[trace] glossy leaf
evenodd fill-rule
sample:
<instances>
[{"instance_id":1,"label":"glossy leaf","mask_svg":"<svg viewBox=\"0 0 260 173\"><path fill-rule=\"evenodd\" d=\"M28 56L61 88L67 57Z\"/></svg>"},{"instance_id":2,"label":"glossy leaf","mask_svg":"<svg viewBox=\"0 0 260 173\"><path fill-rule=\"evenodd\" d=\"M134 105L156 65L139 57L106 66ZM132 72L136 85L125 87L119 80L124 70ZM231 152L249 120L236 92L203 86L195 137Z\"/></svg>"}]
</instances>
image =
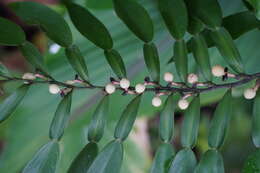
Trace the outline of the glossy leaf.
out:
<instances>
[{"instance_id":1,"label":"glossy leaf","mask_svg":"<svg viewBox=\"0 0 260 173\"><path fill-rule=\"evenodd\" d=\"M260 1L258 0L247 0L247 1L254 9L255 14L259 21L260 19Z\"/></svg>"},{"instance_id":2,"label":"glossy leaf","mask_svg":"<svg viewBox=\"0 0 260 173\"><path fill-rule=\"evenodd\" d=\"M29 85L22 85L22 86L18 88L15 92L6 98L0 105L0 122L2 122L8 118L15 110L22 100L26 94L29 88Z\"/></svg>"},{"instance_id":3,"label":"glossy leaf","mask_svg":"<svg viewBox=\"0 0 260 173\"><path fill-rule=\"evenodd\" d=\"M207 45L205 40L203 36L204 35L198 34L196 35L194 35L191 41L191 47L193 55L198 66L202 73L204 78L208 81L211 81L212 79L211 70L210 59Z\"/></svg>"},{"instance_id":4,"label":"glossy leaf","mask_svg":"<svg viewBox=\"0 0 260 173\"><path fill-rule=\"evenodd\" d=\"M9 71L4 65L4 63L3 65L0 61L0 76L12 77L10 76L12 76Z\"/></svg>"},{"instance_id":5,"label":"glossy leaf","mask_svg":"<svg viewBox=\"0 0 260 173\"><path fill-rule=\"evenodd\" d=\"M176 105L176 100L175 102L174 97L173 95L169 95L165 103L164 107L160 115L159 133L161 140L165 142L169 142L171 141L173 137L174 125L174 113Z\"/></svg>"},{"instance_id":6,"label":"glossy leaf","mask_svg":"<svg viewBox=\"0 0 260 173\"><path fill-rule=\"evenodd\" d=\"M151 168L150 173L167 173L170 165L170 162L172 158L174 155L174 151L172 145L168 143L162 143L157 150L154 158L153 163Z\"/></svg>"},{"instance_id":7,"label":"glossy leaf","mask_svg":"<svg viewBox=\"0 0 260 173\"><path fill-rule=\"evenodd\" d=\"M81 78L81 79L86 80L88 79L88 70L83 56L80 50L76 45L73 45L65 49L66 56L69 62L73 68Z\"/></svg>"},{"instance_id":8,"label":"glossy leaf","mask_svg":"<svg viewBox=\"0 0 260 173\"><path fill-rule=\"evenodd\" d=\"M70 92L62 99L58 106L51 124L50 129L49 135L51 139L55 139L60 140L68 123L70 114L71 104L72 96L72 92Z\"/></svg>"},{"instance_id":9,"label":"glossy leaf","mask_svg":"<svg viewBox=\"0 0 260 173\"><path fill-rule=\"evenodd\" d=\"M160 61L157 48L154 43L147 43L149 44L144 44L143 48L144 56L145 63L153 80L154 81L159 82L160 80Z\"/></svg>"},{"instance_id":10,"label":"glossy leaf","mask_svg":"<svg viewBox=\"0 0 260 173\"><path fill-rule=\"evenodd\" d=\"M138 111L139 106L141 101L141 95L137 96L136 96L127 106L123 112L116 126L114 136L116 139L125 140L128 136L132 128L136 118Z\"/></svg>"},{"instance_id":11,"label":"glossy leaf","mask_svg":"<svg viewBox=\"0 0 260 173\"><path fill-rule=\"evenodd\" d=\"M158 2L159 10L169 31L174 38L180 40L178 39L182 39L187 29L188 25L188 18L187 9L185 4L183 0L158 0Z\"/></svg>"},{"instance_id":12,"label":"glossy leaf","mask_svg":"<svg viewBox=\"0 0 260 173\"><path fill-rule=\"evenodd\" d=\"M11 8L15 13L18 16L29 25L37 25L39 26L46 32L47 36L55 42L62 46L66 47L71 45L72 43L72 34L68 25L62 17L57 13L53 10L46 6L39 3L33 2L16 2L11 4Z\"/></svg>"},{"instance_id":13,"label":"glossy leaf","mask_svg":"<svg viewBox=\"0 0 260 173\"><path fill-rule=\"evenodd\" d=\"M206 151L203 155L200 161L195 170L195 173L224 173L224 166L223 159L221 155L217 150L211 150L213 149Z\"/></svg>"},{"instance_id":14,"label":"glossy leaf","mask_svg":"<svg viewBox=\"0 0 260 173\"><path fill-rule=\"evenodd\" d=\"M176 69L181 81L184 82L187 80L188 66L188 54L186 44L184 40L179 40L175 42L174 47L174 58Z\"/></svg>"},{"instance_id":15,"label":"glossy leaf","mask_svg":"<svg viewBox=\"0 0 260 173\"><path fill-rule=\"evenodd\" d=\"M259 173L260 171L260 149L257 149L256 151L249 156L245 162L242 172L243 173Z\"/></svg>"},{"instance_id":16,"label":"glossy leaf","mask_svg":"<svg viewBox=\"0 0 260 173\"><path fill-rule=\"evenodd\" d=\"M211 32L210 35L216 46L225 60L234 71L238 73L243 73L244 70L243 65L240 54L231 36L225 28L220 28L216 30Z\"/></svg>"},{"instance_id":17,"label":"glossy leaf","mask_svg":"<svg viewBox=\"0 0 260 173\"><path fill-rule=\"evenodd\" d=\"M189 16L188 28L188 32L193 35L199 34L204 28L204 27L203 23L196 18L194 17Z\"/></svg>"},{"instance_id":18,"label":"glossy leaf","mask_svg":"<svg viewBox=\"0 0 260 173\"><path fill-rule=\"evenodd\" d=\"M90 122L88 130L88 139L89 141L93 141L98 142L102 138L104 131L106 120L108 115L109 97L110 96L104 96L102 100L100 102L95 110L94 114L92 116L91 122Z\"/></svg>"},{"instance_id":19,"label":"glossy leaf","mask_svg":"<svg viewBox=\"0 0 260 173\"><path fill-rule=\"evenodd\" d=\"M258 91L256 96L254 100L253 112L252 125L252 134L253 142L256 147L260 147L260 91Z\"/></svg>"},{"instance_id":20,"label":"glossy leaf","mask_svg":"<svg viewBox=\"0 0 260 173\"><path fill-rule=\"evenodd\" d=\"M98 154L98 145L96 143L90 142L83 148L73 161L68 171L68 173L86 173L91 165Z\"/></svg>"},{"instance_id":21,"label":"glossy leaf","mask_svg":"<svg viewBox=\"0 0 260 173\"><path fill-rule=\"evenodd\" d=\"M59 157L60 153L59 149L59 145L57 141L51 141L45 145L33 156L32 160L30 160L23 170L22 172L25 173L48 173L46 172L52 173L50 172L54 173L56 171L56 167Z\"/></svg>"},{"instance_id":22,"label":"glossy leaf","mask_svg":"<svg viewBox=\"0 0 260 173\"><path fill-rule=\"evenodd\" d=\"M111 49L113 46L113 42L111 36L109 32L103 23L98 19L89 11L85 8L74 3L67 3L67 7L69 12L70 17L73 23L80 33L84 36L89 40L99 47L103 49Z\"/></svg>"},{"instance_id":23,"label":"glossy leaf","mask_svg":"<svg viewBox=\"0 0 260 173\"><path fill-rule=\"evenodd\" d=\"M98 155L92 164L87 172L88 173L119 173L122 164L123 156L123 147L122 143L116 140L111 142L107 145L105 147Z\"/></svg>"},{"instance_id":24,"label":"glossy leaf","mask_svg":"<svg viewBox=\"0 0 260 173\"><path fill-rule=\"evenodd\" d=\"M228 90L218 105L216 109L212 120L211 123L209 131L208 143L211 148L219 148L223 145L225 137L226 136L232 109L232 99L231 90Z\"/></svg>"},{"instance_id":25,"label":"glossy leaf","mask_svg":"<svg viewBox=\"0 0 260 173\"><path fill-rule=\"evenodd\" d=\"M189 173L193 172L195 168L197 163L196 158L192 150L190 149L181 149L176 155L172 163L171 164L169 171L169 173Z\"/></svg>"},{"instance_id":26,"label":"glossy leaf","mask_svg":"<svg viewBox=\"0 0 260 173\"><path fill-rule=\"evenodd\" d=\"M4 18L0 17L0 44L3 45L16 46L22 44L24 41L25 43L25 34L23 30L19 26L12 22Z\"/></svg>"},{"instance_id":27,"label":"glossy leaf","mask_svg":"<svg viewBox=\"0 0 260 173\"><path fill-rule=\"evenodd\" d=\"M149 42L153 39L154 31L152 20L146 10L138 3L132 0L113 0L114 6L115 11L117 15L128 27L138 38L145 42Z\"/></svg>"},{"instance_id":28,"label":"glossy leaf","mask_svg":"<svg viewBox=\"0 0 260 173\"><path fill-rule=\"evenodd\" d=\"M113 49L109 50L104 51L105 56L107 61L115 74L120 78L126 77L126 70L125 65L121 56L118 51L117 51Z\"/></svg>"}]
</instances>

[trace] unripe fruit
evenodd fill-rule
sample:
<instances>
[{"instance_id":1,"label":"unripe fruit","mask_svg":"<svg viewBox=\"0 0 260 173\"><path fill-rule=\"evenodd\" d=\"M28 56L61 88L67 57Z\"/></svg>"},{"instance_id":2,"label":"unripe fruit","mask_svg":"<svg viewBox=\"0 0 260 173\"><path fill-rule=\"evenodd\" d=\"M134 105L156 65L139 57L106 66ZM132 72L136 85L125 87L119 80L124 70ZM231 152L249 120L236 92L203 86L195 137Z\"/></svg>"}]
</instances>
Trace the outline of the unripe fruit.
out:
<instances>
[{"instance_id":1,"label":"unripe fruit","mask_svg":"<svg viewBox=\"0 0 260 173\"><path fill-rule=\"evenodd\" d=\"M145 90L145 85L141 84L137 84L135 87L135 91L140 94L144 92Z\"/></svg>"},{"instance_id":2,"label":"unripe fruit","mask_svg":"<svg viewBox=\"0 0 260 173\"><path fill-rule=\"evenodd\" d=\"M219 65L216 65L212 67L212 74L217 77L221 77L225 75L225 72L223 67Z\"/></svg>"},{"instance_id":3,"label":"unripe fruit","mask_svg":"<svg viewBox=\"0 0 260 173\"><path fill-rule=\"evenodd\" d=\"M189 102L185 99L181 99L178 101L178 105L181 110L184 110L188 108L189 104Z\"/></svg>"},{"instance_id":4,"label":"unripe fruit","mask_svg":"<svg viewBox=\"0 0 260 173\"><path fill-rule=\"evenodd\" d=\"M172 82L174 77L172 73L168 72L164 73L164 80L167 82Z\"/></svg>"},{"instance_id":5,"label":"unripe fruit","mask_svg":"<svg viewBox=\"0 0 260 173\"><path fill-rule=\"evenodd\" d=\"M36 79L35 75L32 73L25 73L24 75L23 73L22 79L28 80L32 80Z\"/></svg>"},{"instance_id":6,"label":"unripe fruit","mask_svg":"<svg viewBox=\"0 0 260 173\"><path fill-rule=\"evenodd\" d=\"M250 89L246 89L244 92L244 97L247 99L252 99L256 96L256 92L253 88L249 88Z\"/></svg>"},{"instance_id":7,"label":"unripe fruit","mask_svg":"<svg viewBox=\"0 0 260 173\"><path fill-rule=\"evenodd\" d=\"M115 85L114 85L111 83L107 84L105 87L105 91L109 94L110 94L114 93L116 89Z\"/></svg>"},{"instance_id":8,"label":"unripe fruit","mask_svg":"<svg viewBox=\"0 0 260 173\"><path fill-rule=\"evenodd\" d=\"M58 85L54 84L50 84L49 87L49 92L52 94L58 94L60 91L60 89Z\"/></svg>"},{"instance_id":9,"label":"unripe fruit","mask_svg":"<svg viewBox=\"0 0 260 173\"><path fill-rule=\"evenodd\" d=\"M188 82L192 84L194 84L198 82L198 76L196 74L192 73L188 75Z\"/></svg>"},{"instance_id":10,"label":"unripe fruit","mask_svg":"<svg viewBox=\"0 0 260 173\"><path fill-rule=\"evenodd\" d=\"M162 103L161 99L159 99L161 98L157 96L153 98L152 101L152 105L155 107L159 107Z\"/></svg>"},{"instance_id":11,"label":"unripe fruit","mask_svg":"<svg viewBox=\"0 0 260 173\"><path fill-rule=\"evenodd\" d=\"M130 85L130 81L128 79L124 78L123 77L120 81L120 87L124 89L128 89Z\"/></svg>"}]
</instances>

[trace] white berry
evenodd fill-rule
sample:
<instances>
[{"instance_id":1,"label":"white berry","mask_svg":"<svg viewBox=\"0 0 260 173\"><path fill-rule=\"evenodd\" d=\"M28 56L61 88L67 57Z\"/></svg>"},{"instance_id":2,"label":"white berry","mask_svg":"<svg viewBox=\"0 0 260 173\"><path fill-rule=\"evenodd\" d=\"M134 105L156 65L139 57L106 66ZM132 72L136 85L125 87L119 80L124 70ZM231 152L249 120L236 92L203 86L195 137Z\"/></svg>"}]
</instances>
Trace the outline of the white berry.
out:
<instances>
[{"instance_id":1,"label":"white berry","mask_svg":"<svg viewBox=\"0 0 260 173\"><path fill-rule=\"evenodd\" d=\"M24 75L23 73L22 79L28 80L32 80L36 79L36 76L32 73L25 73Z\"/></svg>"},{"instance_id":2,"label":"white berry","mask_svg":"<svg viewBox=\"0 0 260 173\"><path fill-rule=\"evenodd\" d=\"M145 90L145 85L141 84L137 84L135 87L135 91L140 94L144 92Z\"/></svg>"},{"instance_id":3,"label":"white berry","mask_svg":"<svg viewBox=\"0 0 260 173\"><path fill-rule=\"evenodd\" d=\"M58 94L60 91L60 89L58 85L54 84L50 84L49 87L49 92L52 94Z\"/></svg>"},{"instance_id":4,"label":"white berry","mask_svg":"<svg viewBox=\"0 0 260 173\"><path fill-rule=\"evenodd\" d=\"M161 99L159 99L161 98L157 96L153 98L152 101L152 105L155 107L159 107L162 103Z\"/></svg>"},{"instance_id":5,"label":"white berry","mask_svg":"<svg viewBox=\"0 0 260 173\"><path fill-rule=\"evenodd\" d=\"M250 89L246 89L244 92L244 97L247 99L252 99L256 96L256 92L253 88L249 88Z\"/></svg>"},{"instance_id":6,"label":"white berry","mask_svg":"<svg viewBox=\"0 0 260 173\"><path fill-rule=\"evenodd\" d=\"M221 77L225 75L225 72L223 67L219 65L216 65L212 67L212 74L217 77Z\"/></svg>"},{"instance_id":7,"label":"white berry","mask_svg":"<svg viewBox=\"0 0 260 173\"><path fill-rule=\"evenodd\" d=\"M123 77L120 81L120 87L124 89L128 89L130 85L130 81L128 79L124 78Z\"/></svg>"},{"instance_id":8,"label":"white berry","mask_svg":"<svg viewBox=\"0 0 260 173\"><path fill-rule=\"evenodd\" d=\"M189 102L185 99L181 99L178 101L178 105L181 110L184 110L188 108L189 104Z\"/></svg>"},{"instance_id":9,"label":"white berry","mask_svg":"<svg viewBox=\"0 0 260 173\"><path fill-rule=\"evenodd\" d=\"M105 87L105 91L109 94L110 94L114 93L116 89L115 85L114 85L111 83L107 84Z\"/></svg>"},{"instance_id":10,"label":"white berry","mask_svg":"<svg viewBox=\"0 0 260 173\"><path fill-rule=\"evenodd\" d=\"M188 82L192 84L194 84L198 82L198 76L196 74L192 73L188 75Z\"/></svg>"},{"instance_id":11,"label":"white berry","mask_svg":"<svg viewBox=\"0 0 260 173\"><path fill-rule=\"evenodd\" d=\"M172 82L174 77L172 73L168 72L164 73L164 80L167 82Z\"/></svg>"}]
</instances>

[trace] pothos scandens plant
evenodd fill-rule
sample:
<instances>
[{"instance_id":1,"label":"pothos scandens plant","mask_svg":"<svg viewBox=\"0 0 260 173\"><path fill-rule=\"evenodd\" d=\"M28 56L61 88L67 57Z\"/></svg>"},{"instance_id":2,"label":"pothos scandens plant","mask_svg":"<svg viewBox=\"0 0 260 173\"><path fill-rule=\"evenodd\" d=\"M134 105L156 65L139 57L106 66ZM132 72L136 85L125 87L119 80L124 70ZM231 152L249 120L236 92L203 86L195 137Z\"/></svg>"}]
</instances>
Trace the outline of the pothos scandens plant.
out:
<instances>
[{"instance_id":1,"label":"pothos scandens plant","mask_svg":"<svg viewBox=\"0 0 260 173\"><path fill-rule=\"evenodd\" d=\"M115 13L121 20L143 43L144 60L149 73L142 83L132 86L127 77L127 73L123 59L118 51L113 48L113 39L104 24L87 9L73 2L63 1L71 20L79 32L90 41L104 51L104 56L117 78L110 78L110 82L103 86L95 85L90 81L86 63L79 48L74 44L69 26L61 16L46 6L33 2L19 2L11 3L10 7L17 16L29 25L37 25L42 28L48 37L61 46L65 48L65 53L69 63L76 72L75 79L63 82L56 79L49 73L42 56L38 50L32 43L28 42L22 29L14 23L6 19L0 17L0 45L17 46L27 60L35 69L35 73L26 73L21 77L16 77L10 74L8 70L4 65L0 64L0 82L20 81L24 84L2 102L0 106L0 122L6 120L14 111L28 91L31 85L42 83L49 83L49 93L61 95L62 99L57 108L49 130L50 141L42 147L38 151L23 169L23 173L54 173L59 158L60 150L59 142L62 137L67 124L70 118L70 112L73 92L77 92L77 89L98 89L103 90L104 95L94 112L88 130L88 143L73 161L68 171L70 173L120 173L124 150L123 145L131 130L135 121L140 103L143 95L148 92L154 92L154 97L151 102L153 106L158 107L162 104L161 96L167 97L160 115L159 132L161 143L156 153L150 172L155 173L224 173L224 164L219 149L223 146L232 110L232 88L254 81L256 86L244 90L244 97L249 100L254 98L252 140L255 146L260 148L260 93L258 89L260 85L260 73L246 74L239 51L233 40L245 33L255 28L259 28L260 1L248 0L244 1L249 10L228 16L223 19L221 8L216 0L158 0L158 9L169 32L175 41L173 46L174 54L169 63L174 62L177 74L166 72L162 77L167 83L166 87L160 83L160 64L159 53L156 46L153 42L154 32L153 22L145 9L138 2L131 0L113 0ZM204 153L200 161L196 159L193 149L196 144L200 119L200 93L209 92L220 88L227 88L226 92L216 109L209 129L208 144L211 149ZM120 91L125 95L136 95L123 111L114 131L114 139L100 151L97 144L102 138L106 121L106 116L109 106L109 95ZM175 153L172 146L174 123L174 113L178 107L185 111L181 131L181 144L183 149ZM256 150L249 158L244 167L243 171L247 173L260 172L260 150ZM209 48L215 46L229 66L225 68L219 65L211 66ZM188 73L188 53L192 53L196 63L200 70L204 81L199 81L198 74ZM212 77L219 77L224 81L232 77L235 82L218 84L212 82ZM183 38L188 32L191 36L188 41ZM239 26L235 23L239 20L243 22L243 26ZM187 98L193 98L190 103ZM177 75L179 80L174 79Z\"/></svg>"}]
</instances>

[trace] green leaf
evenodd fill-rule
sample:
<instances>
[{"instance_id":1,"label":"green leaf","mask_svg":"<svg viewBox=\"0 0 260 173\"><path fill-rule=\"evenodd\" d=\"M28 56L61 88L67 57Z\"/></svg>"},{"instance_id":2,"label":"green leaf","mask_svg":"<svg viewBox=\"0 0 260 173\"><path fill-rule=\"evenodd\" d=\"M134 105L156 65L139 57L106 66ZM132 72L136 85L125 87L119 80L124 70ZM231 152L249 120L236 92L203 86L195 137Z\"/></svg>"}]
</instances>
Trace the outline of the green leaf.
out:
<instances>
[{"instance_id":1,"label":"green leaf","mask_svg":"<svg viewBox=\"0 0 260 173\"><path fill-rule=\"evenodd\" d=\"M111 49L113 46L113 41L109 32L103 23L92 14L85 8L73 3L67 3L67 6L70 17L73 23L80 33L84 36L89 40L99 47L103 49Z\"/></svg>"},{"instance_id":2,"label":"green leaf","mask_svg":"<svg viewBox=\"0 0 260 173\"><path fill-rule=\"evenodd\" d=\"M178 39L182 39L187 29L188 25L188 16L186 6L183 0L158 0L158 7L160 12L169 31L174 38L180 40Z\"/></svg>"},{"instance_id":3,"label":"green leaf","mask_svg":"<svg viewBox=\"0 0 260 173\"><path fill-rule=\"evenodd\" d=\"M70 114L71 105L72 95L72 91L65 96L64 97L59 104L55 113L55 115L52 121L50 128L49 135L51 139L55 139L60 140L68 123Z\"/></svg>"},{"instance_id":4,"label":"green leaf","mask_svg":"<svg viewBox=\"0 0 260 173\"><path fill-rule=\"evenodd\" d=\"M107 145L105 147L98 155L92 164L87 172L88 173L119 173L122 164L123 156L123 147L122 143L116 140L111 142Z\"/></svg>"},{"instance_id":5,"label":"green leaf","mask_svg":"<svg viewBox=\"0 0 260 173\"><path fill-rule=\"evenodd\" d=\"M0 61L0 76L12 77L10 76L12 76L9 71L4 65L4 63L3 65Z\"/></svg>"},{"instance_id":6,"label":"green leaf","mask_svg":"<svg viewBox=\"0 0 260 173\"><path fill-rule=\"evenodd\" d=\"M234 71L238 73L243 73L244 71L243 65L240 54L231 36L225 28L218 28L218 29L211 32L210 31L210 35L216 46L225 60Z\"/></svg>"},{"instance_id":7,"label":"green leaf","mask_svg":"<svg viewBox=\"0 0 260 173\"><path fill-rule=\"evenodd\" d=\"M203 36L204 35L198 34L196 36L195 34L191 40L191 47L193 55L198 66L202 73L204 78L208 81L211 81L212 79L211 70L210 59L207 45L205 40Z\"/></svg>"},{"instance_id":8,"label":"green leaf","mask_svg":"<svg viewBox=\"0 0 260 173\"><path fill-rule=\"evenodd\" d=\"M200 119L200 97L198 96L196 96L192 101L189 106L185 112L185 114L184 119L182 123L181 134L181 143L183 147L191 148L195 146L197 141L198 132Z\"/></svg>"},{"instance_id":9,"label":"green leaf","mask_svg":"<svg viewBox=\"0 0 260 173\"><path fill-rule=\"evenodd\" d=\"M85 0L86 2L86 6L92 9L96 9L100 10L111 9L113 6L112 0L102 0L98 1L94 0Z\"/></svg>"},{"instance_id":10,"label":"green leaf","mask_svg":"<svg viewBox=\"0 0 260 173\"><path fill-rule=\"evenodd\" d=\"M195 168L197 163L196 158L192 150L190 149L182 149L182 150L178 152L173 161L169 170L169 173L189 173L193 172Z\"/></svg>"},{"instance_id":11,"label":"green leaf","mask_svg":"<svg viewBox=\"0 0 260 173\"><path fill-rule=\"evenodd\" d=\"M213 150L211 149L204 153L200 161L195 170L195 173L224 173L224 165L223 160L221 155L217 150Z\"/></svg>"},{"instance_id":12,"label":"green leaf","mask_svg":"<svg viewBox=\"0 0 260 173\"><path fill-rule=\"evenodd\" d=\"M98 142L102 138L104 131L106 121L108 113L109 101L109 96L104 96L103 98L98 105L92 117L88 130L88 139L89 141L93 141Z\"/></svg>"},{"instance_id":13,"label":"green leaf","mask_svg":"<svg viewBox=\"0 0 260 173\"><path fill-rule=\"evenodd\" d=\"M87 144L83 149L77 156L73 161L68 171L68 173L86 173L91 165L98 154L98 145L95 143L91 142Z\"/></svg>"},{"instance_id":14,"label":"green leaf","mask_svg":"<svg viewBox=\"0 0 260 173\"><path fill-rule=\"evenodd\" d=\"M72 34L68 25L64 19L57 13L53 10L46 6L39 3L33 2L15 2L10 5L12 9L16 14L18 16L29 25L37 25L39 26L46 32L47 36L55 42L62 46L67 47L71 45L72 43Z\"/></svg>"},{"instance_id":15,"label":"green leaf","mask_svg":"<svg viewBox=\"0 0 260 173\"><path fill-rule=\"evenodd\" d=\"M208 143L211 148L219 148L223 145L224 141L227 131L231 114L232 108L232 99L231 90L228 90L218 105L216 109L212 120L211 123L209 131Z\"/></svg>"},{"instance_id":16,"label":"green leaf","mask_svg":"<svg viewBox=\"0 0 260 173\"><path fill-rule=\"evenodd\" d=\"M206 25L211 28L213 28L220 27L222 22L222 13L221 8L217 0L191 0L193 1L185 0L189 7L190 5L192 8L192 15L199 19Z\"/></svg>"},{"instance_id":17,"label":"green leaf","mask_svg":"<svg viewBox=\"0 0 260 173\"><path fill-rule=\"evenodd\" d=\"M109 50L105 50L104 52L106 59L113 71L118 77L119 78L127 77L126 76L126 72L125 65L121 56L118 51L117 51L113 49Z\"/></svg>"},{"instance_id":18,"label":"green leaf","mask_svg":"<svg viewBox=\"0 0 260 173\"><path fill-rule=\"evenodd\" d=\"M76 45L73 45L65 49L66 56L69 62L73 68L81 78L81 79L86 81L88 78L88 70L83 56L80 50Z\"/></svg>"},{"instance_id":19,"label":"green leaf","mask_svg":"<svg viewBox=\"0 0 260 173\"><path fill-rule=\"evenodd\" d=\"M245 163L243 168L242 173L259 173L260 171L260 149L258 149L248 157Z\"/></svg>"},{"instance_id":20,"label":"green leaf","mask_svg":"<svg viewBox=\"0 0 260 173\"><path fill-rule=\"evenodd\" d=\"M179 76L182 82L185 82L187 80L188 66L188 54L186 44L184 40L177 40L174 45L174 57L177 73Z\"/></svg>"},{"instance_id":21,"label":"green leaf","mask_svg":"<svg viewBox=\"0 0 260 173\"><path fill-rule=\"evenodd\" d=\"M129 103L123 112L120 118L120 119L117 124L115 129L114 136L116 139L125 140L128 136L132 128L136 118L138 111L138 110L141 100L142 95L138 95Z\"/></svg>"},{"instance_id":22,"label":"green leaf","mask_svg":"<svg viewBox=\"0 0 260 173\"><path fill-rule=\"evenodd\" d=\"M253 142L256 147L260 147L260 105L259 107L260 103L260 90L258 90L257 94L254 100L253 112L252 125L252 136Z\"/></svg>"},{"instance_id":23,"label":"green leaf","mask_svg":"<svg viewBox=\"0 0 260 173\"><path fill-rule=\"evenodd\" d=\"M260 19L260 1L258 0L247 0L247 2L249 2L254 9L255 14L259 21Z\"/></svg>"},{"instance_id":24,"label":"green leaf","mask_svg":"<svg viewBox=\"0 0 260 173\"><path fill-rule=\"evenodd\" d=\"M153 38L154 34L154 30L152 21L149 15L145 9L144 7L143 7L138 3L132 0L113 0L114 6L115 11L117 15L128 27L138 38L145 42L150 42Z\"/></svg>"},{"instance_id":25,"label":"green leaf","mask_svg":"<svg viewBox=\"0 0 260 173\"><path fill-rule=\"evenodd\" d=\"M173 137L174 125L174 114L176 102L176 100L174 100L174 96L173 95L169 95L165 103L164 107L160 115L159 133L161 140L165 142L169 142L171 141Z\"/></svg>"},{"instance_id":26,"label":"green leaf","mask_svg":"<svg viewBox=\"0 0 260 173\"><path fill-rule=\"evenodd\" d=\"M0 44L4 45L15 46L22 44L26 40L24 31L19 26L12 22L4 18L0 17Z\"/></svg>"},{"instance_id":27,"label":"green leaf","mask_svg":"<svg viewBox=\"0 0 260 173\"><path fill-rule=\"evenodd\" d=\"M162 143L159 147L156 152L155 159L154 157L153 163L151 168L150 173L167 173L168 169L169 169L169 165L171 160L174 155L174 150L171 144L167 143Z\"/></svg>"},{"instance_id":28,"label":"green leaf","mask_svg":"<svg viewBox=\"0 0 260 173\"><path fill-rule=\"evenodd\" d=\"M204 28L204 27L203 23L200 23L202 22L197 19L197 18L189 16L188 28L188 32L193 35L199 34Z\"/></svg>"},{"instance_id":29,"label":"green leaf","mask_svg":"<svg viewBox=\"0 0 260 173\"><path fill-rule=\"evenodd\" d=\"M42 147L40 149L27 164L23 170L22 172L25 173L53 173L56 171L56 167L59 157L60 152L59 149L59 145L57 141L50 141L50 142L46 144Z\"/></svg>"},{"instance_id":30,"label":"green leaf","mask_svg":"<svg viewBox=\"0 0 260 173\"><path fill-rule=\"evenodd\" d=\"M157 82L161 81L160 80L160 61L157 48L154 43L145 43L143 47L144 57L145 63L153 80Z\"/></svg>"},{"instance_id":31,"label":"green leaf","mask_svg":"<svg viewBox=\"0 0 260 173\"><path fill-rule=\"evenodd\" d=\"M20 87L12 94L3 101L4 102L0 104L0 123L7 119L15 110L22 100L27 92L29 88L29 85L25 85L25 84Z\"/></svg>"}]
</instances>

